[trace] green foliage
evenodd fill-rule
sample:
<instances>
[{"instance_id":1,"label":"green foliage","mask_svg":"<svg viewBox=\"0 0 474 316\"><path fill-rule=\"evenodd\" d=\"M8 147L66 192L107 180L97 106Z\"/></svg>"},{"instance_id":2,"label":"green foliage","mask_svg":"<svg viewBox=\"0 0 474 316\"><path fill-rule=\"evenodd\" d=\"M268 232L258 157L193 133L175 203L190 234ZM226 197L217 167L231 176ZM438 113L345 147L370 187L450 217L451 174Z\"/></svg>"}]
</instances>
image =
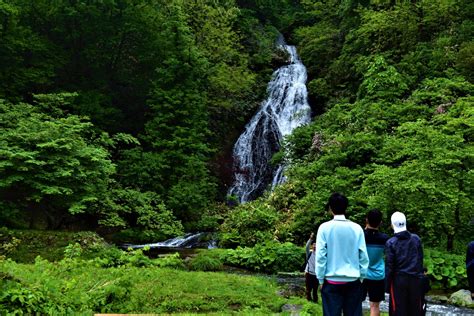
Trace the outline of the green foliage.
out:
<instances>
[{"instance_id":1,"label":"green foliage","mask_svg":"<svg viewBox=\"0 0 474 316\"><path fill-rule=\"evenodd\" d=\"M163 240L183 233L183 227L180 221L176 220L171 211L167 209L159 195L153 192L141 192L137 190L116 188L109 191L103 199L94 204L97 214L100 214L99 224L108 227L115 227L122 228L133 227L133 231L138 232L133 241L144 241ZM129 220L132 215L133 221ZM132 240L125 240L129 242Z\"/></svg>"},{"instance_id":2,"label":"green foliage","mask_svg":"<svg viewBox=\"0 0 474 316\"><path fill-rule=\"evenodd\" d=\"M162 64L156 70L157 79L153 83L148 102L153 117L146 123L145 129L146 133L141 137L151 150L145 152L138 150L133 152L133 158L136 153L146 155L147 159L126 161L122 164L123 172L127 176L125 180L127 185L134 187L146 185L148 189L165 197L165 203L173 212L178 219L189 221L197 220L199 212L208 205L208 198L214 196L214 184L206 164L208 162L211 151L206 141L209 132L207 124L206 93L200 93L200 82L205 80L207 61L201 53L193 44L193 37L190 29L186 22L186 15L183 8L170 5L170 23L164 25L163 36L165 36L167 45L177 45L171 48ZM142 183L136 181L135 174L145 175ZM150 177L146 171L151 167L157 172Z\"/></svg>"},{"instance_id":3,"label":"green foliage","mask_svg":"<svg viewBox=\"0 0 474 316\"><path fill-rule=\"evenodd\" d=\"M64 251L64 257L70 259L72 259L80 257L82 252L82 249L79 243L73 243L75 244L70 244L67 246L66 247Z\"/></svg>"},{"instance_id":4,"label":"green foliage","mask_svg":"<svg viewBox=\"0 0 474 316\"><path fill-rule=\"evenodd\" d=\"M60 55L54 52L55 47L41 36L32 30L31 25L24 25L22 18L23 7L16 1L0 1L0 37L3 39L0 43L0 65L2 72L0 75L0 98L7 98L15 100L19 100L25 95L50 82L54 76L55 67L61 64Z\"/></svg>"},{"instance_id":5,"label":"green foliage","mask_svg":"<svg viewBox=\"0 0 474 316\"><path fill-rule=\"evenodd\" d=\"M0 313L29 314L74 314L113 313L219 313L229 314L233 312L240 313L245 311L250 314L260 313L271 314L279 311L285 300L275 295L277 288L274 282L265 278L217 273L189 272L166 268L128 266L109 268L98 267L94 261L86 261L68 260L55 264L38 258L34 265L23 265L10 261L0 262L0 274L8 273L8 278L0 279Z\"/></svg>"},{"instance_id":6,"label":"green foliage","mask_svg":"<svg viewBox=\"0 0 474 316\"><path fill-rule=\"evenodd\" d=\"M73 115L57 118L41 113L33 106L26 104L15 104L0 102L0 119L3 132L0 139L2 146L0 153L2 160L0 171L2 178L0 185L1 206L8 209L15 205L16 209L29 213L29 217L46 216L49 228L57 228L67 213L75 214L85 212L86 203L96 201L102 192L106 191L109 178L114 172L114 166L110 160L108 152L101 143L101 139L91 131L92 124L81 118ZM99 135L103 138L108 136Z\"/></svg>"},{"instance_id":7,"label":"green foliage","mask_svg":"<svg viewBox=\"0 0 474 316\"><path fill-rule=\"evenodd\" d=\"M376 100L381 99L392 101L401 97L408 87L405 82L404 78L397 71L394 67L387 64L383 56L373 56L373 61L367 62L370 65L364 74L362 84L359 86L358 97L360 99Z\"/></svg>"},{"instance_id":8,"label":"green foliage","mask_svg":"<svg viewBox=\"0 0 474 316\"><path fill-rule=\"evenodd\" d=\"M427 269L427 274L431 280L431 285L433 289L453 290L467 287L467 277L465 265L465 256L452 254L431 249L424 250L424 264Z\"/></svg>"},{"instance_id":9,"label":"green foliage","mask_svg":"<svg viewBox=\"0 0 474 316\"><path fill-rule=\"evenodd\" d=\"M32 263L38 255L51 261L60 261L68 252L75 258L74 253L80 252L81 258L93 258L104 251L113 248L94 232L86 231L74 233L68 232L49 231L27 230L13 230L2 228L0 231L0 246L0 255L5 255L6 257L21 263Z\"/></svg>"},{"instance_id":10,"label":"green foliage","mask_svg":"<svg viewBox=\"0 0 474 316\"><path fill-rule=\"evenodd\" d=\"M279 218L277 211L262 199L240 205L229 212L220 228L220 233L219 244L225 247L234 247L238 245L245 246L249 246L274 239L273 238L274 230Z\"/></svg>"},{"instance_id":11,"label":"green foliage","mask_svg":"<svg viewBox=\"0 0 474 316\"><path fill-rule=\"evenodd\" d=\"M472 109L473 85L470 81L469 47L471 40L466 34L472 34L472 16L461 10L458 1L408 2L328 1L301 1L307 12L306 20L293 33L303 60L308 66L310 96L319 104L324 103L324 113L316 118L314 123L301 128L288 138L284 148L290 168L287 172L288 182L269 196L267 201L281 214L285 209L290 213L279 227L279 235L281 239L301 242L323 222L329 218L324 208L328 196L335 191L343 192L350 200L348 215L355 222L363 225L365 213L371 208L380 208L387 218L396 210L406 212L410 229L421 235L425 244L438 247L443 243L447 249L459 251L459 247L472 232L469 198L472 194ZM444 226L442 236L435 230Z\"/></svg>"},{"instance_id":12,"label":"green foliage","mask_svg":"<svg viewBox=\"0 0 474 316\"><path fill-rule=\"evenodd\" d=\"M188 265L190 270L199 271L219 271L223 269L223 261L220 255L223 252L219 251L207 250L205 251L199 251L197 256L193 258Z\"/></svg>"},{"instance_id":13,"label":"green foliage","mask_svg":"<svg viewBox=\"0 0 474 316\"><path fill-rule=\"evenodd\" d=\"M253 12L252 13L261 21L265 22L270 23L280 30L290 29L295 20L295 17L298 12L299 7L298 7L297 3L289 0L236 0L239 6Z\"/></svg>"},{"instance_id":14,"label":"green foliage","mask_svg":"<svg viewBox=\"0 0 474 316\"><path fill-rule=\"evenodd\" d=\"M280 243L272 241L257 244L253 247L239 247L233 250L227 250L223 255L224 264L245 268L254 271L267 273L286 272L294 272L299 270L304 261L305 256L304 251L301 247L298 247L291 243Z\"/></svg>"},{"instance_id":15,"label":"green foliage","mask_svg":"<svg viewBox=\"0 0 474 316\"><path fill-rule=\"evenodd\" d=\"M38 113L72 124L75 117L90 131L84 141L90 146L92 138L101 138L93 144L109 151L89 164L81 161L84 171L75 170L74 175L86 173L106 158L118 165L118 174L114 173L112 163L109 171L94 176L98 181L82 180L83 185L95 186L95 194L83 199L63 186L44 189L48 195L61 191L62 200L47 201L40 193L30 199L45 205L42 218L30 216L31 221L24 222L25 214L19 211L26 209L27 198L4 201L2 216L12 226L29 226L42 227L46 217L51 221L50 228L60 226L61 222L72 220L63 216L69 208L73 214L95 211L103 225L117 227L130 226L147 229L150 239L173 234L181 228L173 216L191 226L200 220L200 214L216 196L216 174L223 163L218 161L232 142L244 122L262 99L271 70L270 66L277 30L271 25L262 25L252 11L239 9L235 1L198 1L128 0L79 3L61 0L53 4L47 0L29 1L0 1L0 66L4 70L0 76L0 97L16 102L34 100ZM272 9L271 17L289 18L278 10L284 5L284 12L291 12L291 4L285 0L277 6L269 3L264 6ZM154 213L148 210L159 198L161 207L155 207L158 219L149 219ZM132 208L138 204L140 223L136 224ZM115 202L127 195L131 199L122 206ZM103 130L117 134L111 137L101 134ZM69 201L65 195L77 197L78 201ZM150 230L161 230L154 237ZM59 170L63 177L70 171ZM140 141L136 139L125 133L133 133ZM68 132L58 131L68 138ZM35 134L41 131L30 127ZM164 223L157 229L157 221Z\"/></svg>"},{"instance_id":16,"label":"green foliage","mask_svg":"<svg viewBox=\"0 0 474 316\"><path fill-rule=\"evenodd\" d=\"M14 236L12 236L8 229L4 227L0 227L0 260L2 260L9 256L10 254L16 250L21 242L21 240Z\"/></svg>"}]
</instances>

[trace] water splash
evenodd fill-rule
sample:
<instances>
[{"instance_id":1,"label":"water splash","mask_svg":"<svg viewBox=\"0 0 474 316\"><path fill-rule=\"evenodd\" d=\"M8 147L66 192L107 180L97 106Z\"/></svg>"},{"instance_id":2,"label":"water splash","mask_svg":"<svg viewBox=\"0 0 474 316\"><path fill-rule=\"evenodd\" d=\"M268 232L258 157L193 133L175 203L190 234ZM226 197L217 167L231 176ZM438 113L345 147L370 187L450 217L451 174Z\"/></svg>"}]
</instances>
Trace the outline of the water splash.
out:
<instances>
[{"instance_id":1,"label":"water splash","mask_svg":"<svg viewBox=\"0 0 474 316\"><path fill-rule=\"evenodd\" d=\"M203 237L205 237L206 233L189 233L184 236L177 237L161 242L151 243L139 245L127 244L122 245L123 248L140 249L146 247L151 249L158 248L196 248L200 247L201 248L205 247L209 249L217 248L216 241L212 239L203 241Z\"/></svg>"},{"instance_id":2,"label":"water splash","mask_svg":"<svg viewBox=\"0 0 474 316\"><path fill-rule=\"evenodd\" d=\"M239 138L234 146L233 152L234 166L234 181L228 193L237 197L240 202L245 202L260 196L270 184L274 187L286 180L283 174L284 166L273 166L270 162L273 155L280 149L281 141L297 127L310 122L311 111L307 99L307 91L306 86L307 74L306 69L299 58L294 46L286 45L282 40L278 46L289 54L289 65L285 65L274 72L267 89L268 95L258 111L246 126L244 131Z\"/></svg>"}]
</instances>

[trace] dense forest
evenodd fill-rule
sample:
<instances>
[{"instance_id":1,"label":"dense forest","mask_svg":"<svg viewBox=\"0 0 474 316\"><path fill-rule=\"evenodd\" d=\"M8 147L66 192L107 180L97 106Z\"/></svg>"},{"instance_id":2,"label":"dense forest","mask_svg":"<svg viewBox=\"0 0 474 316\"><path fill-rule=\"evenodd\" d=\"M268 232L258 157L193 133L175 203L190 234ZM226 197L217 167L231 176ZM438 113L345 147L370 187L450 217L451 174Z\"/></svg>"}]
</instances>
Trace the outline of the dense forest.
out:
<instances>
[{"instance_id":1,"label":"dense forest","mask_svg":"<svg viewBox=\"0 0 474 316\"><path fill-rule=\"evenodd\" d=\"M467 0L376 1L360 0L80 0L0 0L0 225L12 228L79 230L92 229L105 235L114 234L120 240L151 241L163 240L188 231L220 231L220 244L225 247L248 246L271 240L301 244L317 225L329 219L324 207L331 192L343 192L350 200L349 216L362 225L367 210L378 207L385 215L385 231L393 211L405 212L411 230L418 233L429 247L461 252L474 233L472 207L474 150L472 145L474 121L474 2ZM287 182L256 200L238 206L226 190L232 180L232 146L266 94L266 87L273 70L287 61L275 45L279 34L296 47L308 71L309 99L313 114L312 123L295 130L272 160L286 165Z\"/></svg>"}]
</instances>

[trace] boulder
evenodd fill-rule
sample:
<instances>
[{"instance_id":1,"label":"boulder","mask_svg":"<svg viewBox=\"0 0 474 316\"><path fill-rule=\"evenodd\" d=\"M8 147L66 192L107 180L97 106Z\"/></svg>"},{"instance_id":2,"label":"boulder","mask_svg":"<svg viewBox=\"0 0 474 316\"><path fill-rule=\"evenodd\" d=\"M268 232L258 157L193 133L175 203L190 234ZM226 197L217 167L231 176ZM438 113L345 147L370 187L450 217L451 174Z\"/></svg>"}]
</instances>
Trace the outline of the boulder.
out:
<instances>
[{"instance_id":1,"label":"boulder","mask_svg":"<svg viewBox=\"0 0 474 316\"><path fill-rule=\"evenodd\" d=\"M294 296L299 297L305 297L305 287L297 284L288 284L281 288L282 289L277 292L277 295L287 298Z\"/></svg>"},{"instance_id":2,"label":"boulder","mask_svg":"<svg viewBox=\"0 0 474 316\"><path fill-rule=\"evenodd\" d=\"M302 310L302 305L292 304L286 304L282 306L282 312L290 313L290 315L295 316L299 315L301 310Z\"/></svg>"},{"instance_id":3,"label":"boulder","mask_svg":"<svg viewBox=\"0 0 474 316\"><path fill-rule=\"evenodd\" d=\"M474 307L474 305L473 301L471 297L471 292L467 290L460 290L452 294L448 301L450 303L454 305L465 307Z\"/></svg>"}]
</instances>

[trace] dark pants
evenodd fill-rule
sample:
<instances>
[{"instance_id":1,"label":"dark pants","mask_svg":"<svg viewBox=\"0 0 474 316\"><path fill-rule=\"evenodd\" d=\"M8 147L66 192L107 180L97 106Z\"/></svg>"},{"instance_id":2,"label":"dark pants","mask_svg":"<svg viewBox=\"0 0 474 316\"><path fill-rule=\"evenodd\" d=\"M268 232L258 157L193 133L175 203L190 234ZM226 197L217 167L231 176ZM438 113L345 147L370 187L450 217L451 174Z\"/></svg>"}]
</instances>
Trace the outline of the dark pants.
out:
<instances>
[{"instance_id":1,"label":"dark pants","mask_svg":"<svg viewBox=\"0 0 474 316\"><path fill-rule=\"evenodd\" d=\"M362 316L362 304L360 299L361 295L361 282L358 280L342 284L331 284L325 281L321 291L323 307L323 316L340 316L342 312L346 316Z\"/></svg>"},{"instance_id":2,"label":"dark pants","mask_svg":"<svg viewBox=\"0 0 474 316\"><path fill-rule=\"evenodd\" d=\"M469 285L469 289L472 296L474 293L474 265L471 265L471 266L467 268L467 273Z\"/></svg>"},{"instance_id":3,"label":"dark pants","mask_svg":"<svg viewBox=\"0 0 474 316\"><path fill-rule=\"evenodd\" d=\"M309 273L305 273L306 294L306 297L308 301L318 302L318 290L319 282L315 275L313 275Z\"/></svg>"},{"instance_id":4,"label":"dark pants","mask_svg":"<svg viewBox=\"0 0 474 316\"><path fill-rule=\"evenodd\" d=\"M389 315L394 316L418 316L423 315L424 292L423 289L422 279L414 276L404 275L396 275L394 278L390 288Z\"/></svg>"}]
</instances>

